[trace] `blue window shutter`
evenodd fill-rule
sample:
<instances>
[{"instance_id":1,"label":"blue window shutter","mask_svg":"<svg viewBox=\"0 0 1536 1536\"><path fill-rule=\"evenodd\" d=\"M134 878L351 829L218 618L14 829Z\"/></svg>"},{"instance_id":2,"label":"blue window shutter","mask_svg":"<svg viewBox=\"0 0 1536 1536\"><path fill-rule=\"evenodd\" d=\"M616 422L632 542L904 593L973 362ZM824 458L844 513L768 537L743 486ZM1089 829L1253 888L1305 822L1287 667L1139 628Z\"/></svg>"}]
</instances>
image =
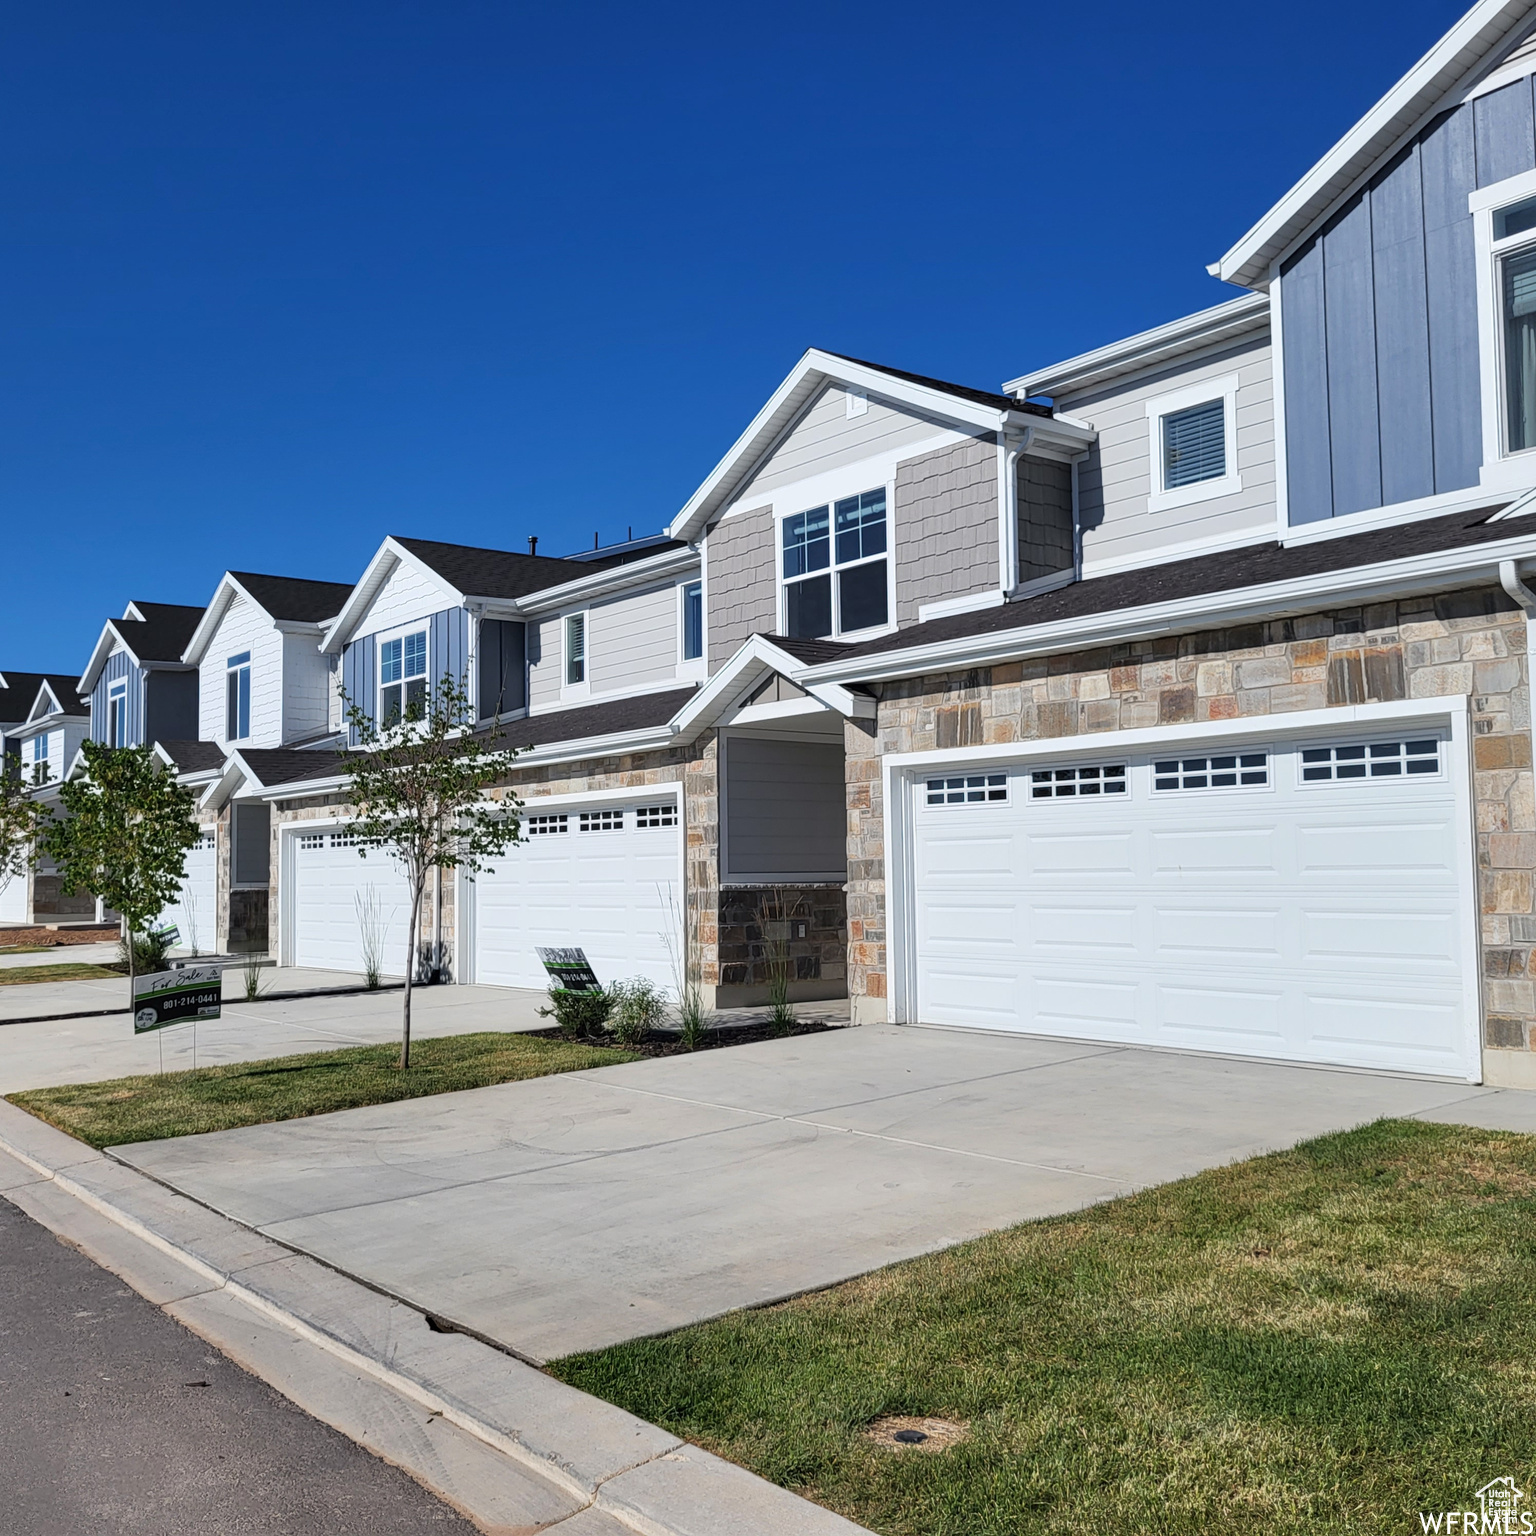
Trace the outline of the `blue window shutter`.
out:
<instances>
[{"instance_id":1,"label":"blue window shutter","mask_svg":"<svg viewBox=\"0 0 1536 1536\"><path fill-rule=\"evenodd\" d=\"M1224 476L1226 472L1225 449L1225 400L1218 399L1163 416L1164 489L1170 490Z\"/></svg>"}]
</instances>

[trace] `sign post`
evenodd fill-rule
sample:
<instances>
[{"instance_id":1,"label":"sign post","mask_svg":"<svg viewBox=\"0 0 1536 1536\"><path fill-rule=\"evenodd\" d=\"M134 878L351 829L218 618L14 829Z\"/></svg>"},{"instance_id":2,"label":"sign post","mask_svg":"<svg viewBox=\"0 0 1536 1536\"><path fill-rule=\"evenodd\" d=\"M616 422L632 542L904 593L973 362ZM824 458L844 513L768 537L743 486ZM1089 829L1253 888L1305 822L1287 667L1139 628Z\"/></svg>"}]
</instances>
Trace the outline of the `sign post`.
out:
<instances>
[{"instance_id":1,"label":"sign post","mask_svg":"<svg viewBox=\"0 0 1536 1536\"><path fill-rule=\"evenodd\" d=\"M596 994L602 991L601 984L581 948L548 948L538 947L537 952L555 988L563 991L586 994Z\"/></svg>"}]
</instances>

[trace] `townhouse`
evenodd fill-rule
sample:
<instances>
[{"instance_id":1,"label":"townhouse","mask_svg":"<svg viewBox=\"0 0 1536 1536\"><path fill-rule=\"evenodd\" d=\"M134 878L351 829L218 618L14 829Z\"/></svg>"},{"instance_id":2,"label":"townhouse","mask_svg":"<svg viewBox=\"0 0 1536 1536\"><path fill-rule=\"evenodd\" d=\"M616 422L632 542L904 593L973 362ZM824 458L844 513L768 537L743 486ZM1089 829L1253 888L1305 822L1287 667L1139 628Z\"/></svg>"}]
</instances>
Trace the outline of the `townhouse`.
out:
<instances>
[{"instance_id":1,"label":"townhouse","mask_svg":"<svg viewBox=\"0 0 1536 1536\"><path fill-rule=\"evenodd\" d=\"M849 995L856 1020L935 1023L1536 1085L1536 829L1529 660L1536 536L1536 15L1525 5L1482 0L1210 270L1241 292L1223 304L983 391L815 349L806 354L659 538L564 558L390 537L352 589L232 575L176 653L196 722L151 735L202 799L219 944L270 948L285 962L360 970L372 948L396 971L405 942L404 882L347 831L345 701L384 723L425 698L444 674L465 680L481 727L518 751L497 794L522 799L526 839L485 875L440 880L423 911L423 971L499 985L541 986L536 946L582 944L603 976L691 974L716 1007L763 999L775 954L788 952L797 998ZM154 670L118 636L81 681L98 739L141 739ZM139 604L124 622L165 622ZM126 703L136 665L145 702Z\"/></svg>"}]
</instances>

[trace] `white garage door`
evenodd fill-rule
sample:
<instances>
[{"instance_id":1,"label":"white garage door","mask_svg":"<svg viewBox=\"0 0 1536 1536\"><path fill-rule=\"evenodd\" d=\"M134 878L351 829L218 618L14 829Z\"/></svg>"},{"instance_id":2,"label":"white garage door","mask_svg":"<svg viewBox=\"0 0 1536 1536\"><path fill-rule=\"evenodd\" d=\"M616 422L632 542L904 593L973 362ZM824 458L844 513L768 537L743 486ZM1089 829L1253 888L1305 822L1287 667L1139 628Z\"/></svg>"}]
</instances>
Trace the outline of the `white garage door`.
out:
<instances>
[{"instance_id":1,"label":"white garage door","mask_svg":"<svg viewBox=\"0 0 1536 1536\"><path fill-rule=\"evenodd\" d=\"M13 877L0 886L0 922L26 922L28 914L28 878L24 873Z\"/></svg>"},{"instance_id":2,"label":"white garage door","mask_svg":"<svg viewBox=\"0 0 1536 1536\"><path fill-rule=\"evenodd\" d=\"M618 806L611 804L524 816L526 840L496 860L494 872L477 876L474 891L474 980L483 983L543 989L548 980L536 953L538 947L582 947L602 982L642 975L665 987L673 981L668 941L676 942L676 912L681 908L680 869L682 827L675 799Z\"/></svg>"},{"instance_id":3,"label":"white garage door","mask_svg":"<svg viewBox=\"0 0 1536 1536\"><path fill-rule=\"evenodd\" d=\"M295 964L363 974L365 970L365 947L373 946L379 955L381 973L399 977L405 973L408 942L409 893L402 865L378 848L369 846L366 858L360 856L358 839L345 830L297 834L294 852L293 933Z\"/></svg>"},{"instance_id":4,"label":"white garage door","mask_svg":"<svg viewBox=\"0 0 1536 1536\"><path fill-rule=\"evenodd\" d=\"M177 900L161 914L160 923L175 925L179 934L178 948L200 954L213 953L217 945L216 895L216 855L214 833L204 832L186 852L182 888Z\"/></svg>"},{"instance_id":5,"label":"white garage door","mask_svg":"<svg viewBox=\"0 0 1536 1536\"><path fill-rule=\"evenodd\" d=\"M915 1017L926 1022L1472 1077L1480 1075L1472 968L1470 830L1458 805L1457 778L1465 774L1445 733L1422 729L1291 743L1052 763L1038 759L1001 769L925 775L913 785Z\"/></svg>"}]
</instances>

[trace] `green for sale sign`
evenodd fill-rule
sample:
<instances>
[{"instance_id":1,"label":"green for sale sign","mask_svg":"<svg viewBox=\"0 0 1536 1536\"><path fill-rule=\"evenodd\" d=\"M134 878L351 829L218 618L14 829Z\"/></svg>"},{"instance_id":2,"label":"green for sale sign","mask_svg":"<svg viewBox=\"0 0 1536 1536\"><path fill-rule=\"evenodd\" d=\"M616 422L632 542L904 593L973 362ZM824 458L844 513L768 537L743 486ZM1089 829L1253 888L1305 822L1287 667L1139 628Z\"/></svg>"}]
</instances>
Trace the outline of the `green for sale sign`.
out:
<instances>
[{"instance_id":1,"label":"green for sale sign","mask_svg":"<svg viewBox=\"0 0 1536 1536\"><path fill-rule=\"evenodd\" d=\"M221 1012L222 992L222 971L218 966L188 966L181 969L138 976L134 980L134 1030L137 1034L196 1019L218 1018Z\"/></svg>"},{"instance_id":2,"label":"green for sale sign","mask_svg":"<svg viewBox=\"0 0 1536 1536\"><path fill-rule=\"evenodd\" d=\"M596 993L601 991L601 985L581 948L549 948L537 947L537 952L554 986L560 990L579 993Z\"/></svg>"}]
</instances>

